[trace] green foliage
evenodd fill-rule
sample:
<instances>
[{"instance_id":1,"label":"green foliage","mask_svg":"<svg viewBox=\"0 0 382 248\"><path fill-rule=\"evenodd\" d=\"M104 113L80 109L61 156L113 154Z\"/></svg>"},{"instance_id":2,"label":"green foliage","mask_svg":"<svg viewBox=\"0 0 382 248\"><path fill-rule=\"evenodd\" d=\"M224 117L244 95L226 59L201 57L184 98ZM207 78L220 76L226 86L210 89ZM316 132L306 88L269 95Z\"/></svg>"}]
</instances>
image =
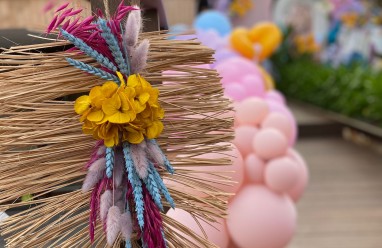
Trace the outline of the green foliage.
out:
<instances>
[{"instance_id":1,"label":"green foliage","mask_svg":"<svg viewBox=\"0 0 382 248\"><path fill-rule=\"evenodd\" d=\"M311 57L307 55L291 56L288 52L286 46L283 46L277 54L272 59L278 75L278 83L277 87L289 97L307 102L329 110L337 112L347 116L382 126L382 72L378 72L367 66L359 64L355 64L348 66L340 66L337 68L317 62Z\"/></svg>"}]
</instances>

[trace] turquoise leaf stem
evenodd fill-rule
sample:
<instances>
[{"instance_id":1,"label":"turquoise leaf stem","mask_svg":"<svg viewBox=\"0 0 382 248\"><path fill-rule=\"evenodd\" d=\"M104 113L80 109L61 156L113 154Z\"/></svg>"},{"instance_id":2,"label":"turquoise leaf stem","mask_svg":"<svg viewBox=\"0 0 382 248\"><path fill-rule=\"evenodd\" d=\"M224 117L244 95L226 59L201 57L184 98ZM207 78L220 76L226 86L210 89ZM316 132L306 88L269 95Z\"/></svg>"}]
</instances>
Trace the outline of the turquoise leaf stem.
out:
<instances>
[{"instance_id":1,"label":"turquoise leaf stem","mask_svg":"<svg viewBox=\"0 0 382 248\"><path fill-rule=\"evenodd\" d=\"M117 76L111 74L107 72L92 66L84 63L80 61L75 60L70 58L66 58L67 62L71 65L86 72L97 76L101 78L109 81L113 81L119 84L120 82Z\"/></svg>"},{"instance_id":2,"label":"turquoise leaf stem","mask_svg":"<svg viewBox=\"0 0 382 248\"><path fill-rule=\"evenodd\" d=\"M117 71L117 67L106 57L90 47L81 39L74 36L66 31L62 29L60 31L64 38L65 38L83 52L89 56L93 58L102 65L110 70L114 72Z\"/></svg>"},{"instance_id":3,"label":"turquoise leaf stem","mask_svg":"<svg viewBox=\"0 0 382 248\"><path fill-rule=\"evenodd\" d=\"M106 161L106 174L108 178L112 178L113 174L114 162L115 158L114 149L112 148L107 147L106 150L106 157L105 155Z\"/></svg>"},{"instance_id":4,"label":"turquoise leaf stem","mask_svg":"<svg viewBox=\"0 0 382 248\"><path fill-rule=\"evenodd\" d=\"M118 40L116 38L109 27L108 28L106 20L100 18L98 21L99 26L102 31L101 35L105 40L108 45L109 48L120 70L124 75L128 75L128 67L120 48Z\"/></svg>"},{"instance_id":5,"label":"turquoise leaf stem","mask_svg":"<svg viewBox=\"0 0 382 248\"><path fill-rule=\"evenodd\" d=\"M142 188L142 183L140 179L135 170L135 169L130 153L130 147L128 143L124 143L123 146L123 150L125 161L126 168L128 175L128 179L133 189L133 192L135 204L135 208L137 216L138 223L141 229L142 230L143 230L144 224L144 206Z\"/></svg>"}]
</instances>

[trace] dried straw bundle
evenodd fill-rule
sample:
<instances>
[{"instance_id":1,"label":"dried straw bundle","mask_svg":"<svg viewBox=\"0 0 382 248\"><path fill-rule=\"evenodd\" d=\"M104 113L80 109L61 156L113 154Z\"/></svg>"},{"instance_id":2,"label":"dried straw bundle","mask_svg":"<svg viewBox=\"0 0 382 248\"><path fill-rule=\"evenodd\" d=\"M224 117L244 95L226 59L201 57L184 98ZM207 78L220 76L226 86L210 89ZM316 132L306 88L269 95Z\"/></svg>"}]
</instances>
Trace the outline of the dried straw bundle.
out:
<instances>
[{"instance_id":1,"label":"dried straw bundle","mask_svg":"<svg viewBox=\"0 0 382 248\"><path fill-rule=\"evenodd\" d=\"M105 80L81 72L68 64L63 57L69 56L67 52L43 52L49 49L60 50L68 42L58 41L47 44L15 47L0 53L0 211L29 205L28 209L10 217L1 224L1 229L9 247L91 247L88 234L89 195L77 190L61 194L51 194L73 185L77 185L83 181L85 173L84 166L96 141L81 132L81 124L73 110L73 101L66 100L68 95L87 92L95 85L101 85ZM213 152L221 153L230 149L229 145L221 144L232 139L232 120L225 115L230 109L228 100L223 97L223 92L217 73L212 70L195 68L190 66L210 63L212 59L212 51L193 41L169 41L164 33L145 33L142 38L149 38L151 45L149 56L149 63L143 76L159 88L161 104L166 112L165 131L158 140L177 171L174 175L162 174L176 203L176 207L187 211L200 220L214 223L216 218L224 217L228 195L215 187L219 184L230 184L229 175L216 171L202 172L201 166L224 166L230 164L230 159L210 159L200 158L201 155ZM165 233L169 247L216 247L204 238L194 234L191 230L163 214ZM97 224L94 247L105 247L106 243L101 224ZM80 55L69 55L74 58L90 64L97 65L87 57ZM21 202L17 200L24 194L33 194L34 198L31 202ZM133 234L133 246L138 248L138 241L134 240ZM119 247L120 240L113 247ZM173 73L161 73L169 70Z\"/></svg>"}]
</instances>

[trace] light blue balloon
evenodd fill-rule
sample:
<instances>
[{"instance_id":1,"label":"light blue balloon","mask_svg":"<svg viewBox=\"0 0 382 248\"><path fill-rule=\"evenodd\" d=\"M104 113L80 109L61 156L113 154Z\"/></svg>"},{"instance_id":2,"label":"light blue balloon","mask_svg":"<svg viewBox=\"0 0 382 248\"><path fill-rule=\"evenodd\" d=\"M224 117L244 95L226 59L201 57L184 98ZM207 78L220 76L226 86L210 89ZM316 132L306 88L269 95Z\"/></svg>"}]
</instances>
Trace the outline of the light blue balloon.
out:
<instances>
[{"instance_id":1,"label":"light blue balloon","mask_svg":"<svg viewBox=\"0 0 382 248\"><path fill-rule=\"evenodd\" d=\"M197 30L214 30L221 36L225 36L231 33L232 27L230 21L227 16L218 11L211 10L209 11L205 11L200 14L196 19L194 22L194 28Z\"/></svg>"}]
</instances>

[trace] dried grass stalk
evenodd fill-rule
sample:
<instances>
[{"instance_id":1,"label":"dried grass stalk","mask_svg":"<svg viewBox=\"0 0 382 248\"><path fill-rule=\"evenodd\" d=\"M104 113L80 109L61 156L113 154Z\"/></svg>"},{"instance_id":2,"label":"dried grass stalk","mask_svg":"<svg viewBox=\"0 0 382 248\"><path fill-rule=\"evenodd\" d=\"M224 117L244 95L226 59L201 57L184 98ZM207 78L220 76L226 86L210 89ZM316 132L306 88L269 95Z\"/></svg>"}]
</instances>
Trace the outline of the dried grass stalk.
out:
<instances>
[{"instance_id":1,"label":"dried grass stalk","mask_svg":"<svg viewBox=\"0 0 382 248\"><path fill-rule=\"evenodd\" d=\"M96 141L81 132L81 125L73 109L73 101L66 100L68 95L87 92L95 85L103 84L103 80L80 71L70 66L63 58L69 55L64 51L47 53L47 49L58 50L69 43L59 41L48 44L14 47L0 54L0 211L23 206L30 206L30 208L10 217L1 224L1 229L9 247L91 247L88 234L89 195L77 190L62 194L50 194L82 182L85 172L83 168ZM211 152L219 153L229 150L231 146L223 144L232 138L232 120L226 117L226 113L231 110L229 101L223 97L223 92L217 73L212 70L190 67L212 62L212 51L193 41L169 41L164 34L157 32L143 35L150 39L151 47L148 66L144 78L157 85L161 93L161 103L166 112L165 129L159 141L176 169L175 176L162 174L177 205L202 221L213 222L225 215L228 194L216 188L216 184L230 184L229 175L223 174L217 167L216 172L202 172L200 168L204 166L224 166L230 164L230 159L206 159L196 157ZM186 227L163 214L165 232L169 247L216 247L203 237L199 237ZM106 243L101 224L98 222L94 247L105 247ZM19 198L25 194L33 194L34 198L31 202L20 202ZM96 65L93 61L79 54L70 56L82 61ZM133 239L133 245L138 248L138 243ZM169 70L174 72L165 74L161 72ZM208 173L213 177L210 182Z\"/></svg>"}]
</instances>

